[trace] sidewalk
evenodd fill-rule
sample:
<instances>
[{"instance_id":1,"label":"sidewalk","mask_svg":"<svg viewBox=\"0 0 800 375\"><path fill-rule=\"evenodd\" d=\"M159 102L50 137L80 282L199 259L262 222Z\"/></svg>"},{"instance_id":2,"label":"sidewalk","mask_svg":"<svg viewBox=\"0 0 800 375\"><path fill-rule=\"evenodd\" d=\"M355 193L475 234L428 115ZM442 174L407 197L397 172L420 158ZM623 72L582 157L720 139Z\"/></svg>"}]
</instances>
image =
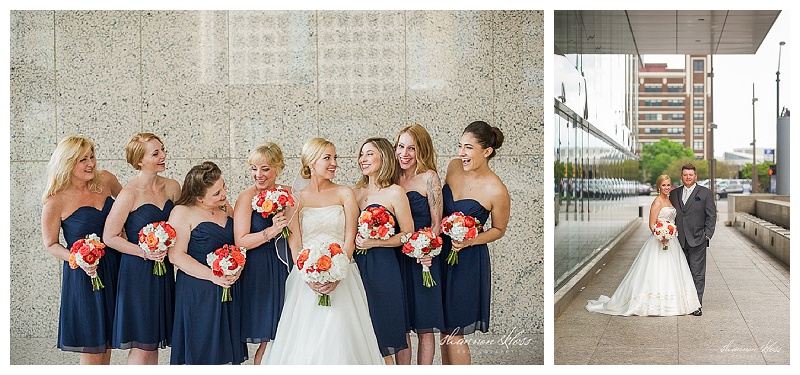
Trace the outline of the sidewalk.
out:
<instances>
[{"instance_id":1,"label":"sidewalk","mask_svg":"<svg viewBox=\"0 0 800 375\"><path fill-rule=\"evenodd\" d=\"M646 221L642 222L628 240L619 244L620 248L617 254L554 321L554 364L561 364L767 364L790 364L790 291L789 268L775 259L732 227L726 227L727 213L723 201L718 205L719 215L716 230L707 254L707 271L703 310L703 316L653 317L623 317L592 313L585 310L586 300L613 294L649 234Z\"/></svg>"}]
</instances>

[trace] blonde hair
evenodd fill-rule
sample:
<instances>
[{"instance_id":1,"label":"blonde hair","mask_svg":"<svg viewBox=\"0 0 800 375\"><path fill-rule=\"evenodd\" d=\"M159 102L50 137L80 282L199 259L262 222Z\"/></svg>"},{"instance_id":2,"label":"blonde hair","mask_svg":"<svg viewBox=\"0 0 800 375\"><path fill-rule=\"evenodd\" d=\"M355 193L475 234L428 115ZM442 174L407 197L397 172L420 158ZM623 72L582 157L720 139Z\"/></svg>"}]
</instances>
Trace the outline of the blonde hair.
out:
<instances>
[{"instance_id":1,"label":"blonde hair","mask_svg":"<svg viewBox=\"0 0 800 375\"><path fill-rule=\"evenodd\" d=\"M407 133L411 136L415 143L416 151L416 158L417 164L415 172L418 173L422 173L431 170L438 173L436 163L436 156L431 137L424 127L418 124L404 127L397 135L394 147L396 149L399 143L399 139L402 134Z\"/></svg>"},{"instance_id":2,"label":"blonde hair","mask_svg":"<svg viewBox=\"0 0 800 375\"><path fill-rule=\"evenodd\" d=\"M145 152L145 143L153 139L159 140L163 147L163 142L159 137L152 133L148 133L139 133L131 137L126 146L126 161L137 170L142 169L138 164L143 160Z\"/></svg>"},{"instance_id":3,"label":"blonde hair","mask_svg":"<svg viewBox=\"0 0 800 375\"><path fill-rule=\"evenodd\" d=\"M301 169L300 174L303 179L310 179L311 173L310 165L317 161L321 156L326 148L330 146L334 146L333 143L323 138L313 138L303 145L301 153Z\"/></svg>"},{"instance_id":4,"label":"blonde hair","mask_svg":"<svg viewBox=\"0 0 800 375\"><path fill-rule=\"evenodd\" d=\"M661 175L657 178L656 183L657 190L659 190L662 182L665 180L669 180L671 183L671 179L668 175L664 174L665 175Z\"/></svg>"},{"instance_id":5,"label":"blonde hair","mask_svg":"<svg viewBox=\"0 0 800 375\"><path fill-rule=\"evenodd\" d=\"M68 186L71 180L72 173L79 160L84 157L94 153L95 145L92 141L85 137L76 135L66 137L59 142L48 163L47 170L47 186L43 194L42 200L43 204L49 197L53 196ZM102 183L96 167L93 171L93 176L88 185L90 190L98 193L102 192Z\"/></svg>"},{"instance_id":6,"label":"blonde hair","mask_svg":"<svg viewBox=\"0 0 800 375\"><path fill-rule=\"evenodd\" d=\"M247 160L247 166L254 165L256 162L263 161L268 165L277 170L275 174L280 174L285 167L284 158L282 151L278 145L272 142L265 142L255 148L250 154Z\"/></svg>"},{"instance_id":7,"label":"blonde hair","mask_svg":"<svg viewBox=\"0 0 800 375\"><path fill-rule=\"evenodd\" d=\"M360 152L366 144L370 143L374 145L380 153L381 165L376 178L376 185L380 188L384 188L395 184L399 181L400 167L399 162L393 152L394 149L389 141L384 138L369 138L359 147ZM363 175L354 187L358 188L362 188L368 185L369 179L367 175Z\"/></svg>"}]
</instances>

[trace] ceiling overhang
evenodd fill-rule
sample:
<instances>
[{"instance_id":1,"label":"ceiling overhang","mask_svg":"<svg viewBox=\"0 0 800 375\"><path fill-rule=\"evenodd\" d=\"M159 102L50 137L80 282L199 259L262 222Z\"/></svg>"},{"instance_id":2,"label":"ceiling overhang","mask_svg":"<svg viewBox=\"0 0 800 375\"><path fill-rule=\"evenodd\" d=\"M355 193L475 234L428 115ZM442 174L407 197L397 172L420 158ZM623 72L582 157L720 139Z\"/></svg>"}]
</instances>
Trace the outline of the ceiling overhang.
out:
<instances>
[{"instance_id":1,"label":"ceiling overhang","mask_svg":"<svg viewBox=\"0 0 800 375\"><path fill-rule=\"evenodd\" d=\"M780 10L605 10L563 11L555 10L554 15L554 38L556 54L632 54L636 55L651 54L706 55L723 54L755 54L780 13Z\"/></svg>"}]
</instances>

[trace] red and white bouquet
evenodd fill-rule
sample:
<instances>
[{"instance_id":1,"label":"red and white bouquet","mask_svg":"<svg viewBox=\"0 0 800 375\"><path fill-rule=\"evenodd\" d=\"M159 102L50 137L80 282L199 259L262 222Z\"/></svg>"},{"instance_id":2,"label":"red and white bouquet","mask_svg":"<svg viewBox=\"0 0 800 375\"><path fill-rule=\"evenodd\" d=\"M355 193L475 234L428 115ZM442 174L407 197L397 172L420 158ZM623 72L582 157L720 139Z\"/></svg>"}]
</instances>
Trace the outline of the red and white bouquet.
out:
<instances>
[{"instance_id":1,"label":"red and white bouquet","mask_svg":"<svg viewBox=\"0 0 800 375\"><path fill-rule=\"evenodd\" d=\"M101 258L104 256L105 252L104 250L105 246L96 234L92 233L83 238L78 240L71 246L70 251L69 264L71 269L75 269L79 267L97 267ZM96 272L91 278L93 292L105 287Z\"/></svg>"},{"instance_id":2,"label":"red and white bouquet","mask_svg":"<svg viewBox=\"0 0 800 375\"><path fill-rule=\"evenodd\" d=\"M362 211L358 220L358 233L364 238L387 240L395 234L395 221L393 217L385 207L379 205L368 207ZM356 249L356 254L366 254L367 249Z\"/></svg>"},{"instance_id":3,"label":"red and white bouquet","mask_svg":"<svg viewBox=\"0 0 800 375\"><path fill-rule=\"evenodd\" d=\"M288 191L280 186L264 190L254 196L251 204L253 209L265 218L283 211L287 207L296 205L294 199ZM281 234L283 238L287 238L292 233L288 227L284 227Z\"/></svg>"},{"instance_id":4,"label":"red and white bouquet","mask_svg":"<svg viewBox=\"0 0 800 375\"><path fill-rule=\"evenodd\" d=\"M176 237L176 233L173 227L167 221L161 221L148 224L141 229L138 234L139 247L148 252L160 253L166 251L173 246ZM166 272L166 268L163 261L155 261L153 269L153 275L163 276Z\"/></svg>"},{"instance_id":5,"label":"red and white bouquet","mask_svg":"<svg viewBox=\"0 0 800 375\"><path fill-rule=\"evenodd\" d=\"M466 215L459 211L457 211L442 219L441 232L446 235L459 242L470 239L473 239L477 236L481 229L481 224L479 220L471 216ZM458 255L456 251L450 251L446 262L451 265L454 265L458 263Z\"/></svg>"},{"instance_id":6,"label":"red and white bouquet","mask_svg":"<svg viewBox=\"0 0 800 375\"><path fill-rule=\"evenodd\" d=\"M308 247L303 249L297 258L296 265L300 275L305 282L325 283L338 281L344 279L347 275L347 271L350 261L338 243L313 243ZM319 296L318 301L318 305L323 306L331 306L330 295L324 294Z\"/></svg>"},{"instance_id":7,"label":"red and white bouquet","mask_svg":"<svg viewBox=\"0 0 800 375\"><path fill-rule=\"evenodd\" d=\"M657 222L653 230L655 237L660 241L667 240L671 240L677 236L677 227L669 220L664 219ZM664 244L663 250L668 250L668 244Z\"/></svg>"},{"instance_id":8,"label":"red and white bouquet","mask_svg":"<svg viewBox=\"0 0 800 375\"><path fill-rule=\"evenodd\" d=\"M426 255L433 257L437 256L441 252L442 240L440 236L435 236L430 228L422 228L415 232L406 234L402 237L403 247L400 251L410 257L419 259ZM423 286L430 288L436 284L432 277L428 266L422 264Z\"/></svg>"},{"instance_id":9,"label":"red and white bouquet","mask_svg":"<svg viewBox=\"0 0 800 375\"><path fill-rule=\"evenodd\" d=\"M238 246L226 244L207 255L207 263L211 268L215 276L222 277L230 275L234 275L242 269L246 262L246 249ZM221 302L231 301L232 299L229 288L223 288Z\"/></svg>"}]
</instances>

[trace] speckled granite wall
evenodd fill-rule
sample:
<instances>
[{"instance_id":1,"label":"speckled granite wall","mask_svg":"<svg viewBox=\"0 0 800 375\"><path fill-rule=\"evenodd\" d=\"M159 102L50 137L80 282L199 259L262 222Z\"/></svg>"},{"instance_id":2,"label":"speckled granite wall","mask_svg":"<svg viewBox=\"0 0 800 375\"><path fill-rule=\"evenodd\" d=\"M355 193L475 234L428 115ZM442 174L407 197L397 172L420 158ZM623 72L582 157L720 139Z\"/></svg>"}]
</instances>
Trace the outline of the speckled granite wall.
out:
<instances>
[{"instance_id":1,"label":"speckled granite wall","mask_svg":"<svg viewBox=\"0 0 800 375\"><path fill-rule=\"evenodd\" d=\"M501 128L507 141L490 164L509 188L512 202L511 219L505 237L491 245L493 283L491 333L543 333L543 12L535 11L11 11L10 60L11 127L10 131L11 245L11 337L54 337L57 329L61 264L43 249L40 231L41 196L47 160L59 139L76 132L95 140L100 167L113 171L124 184L136 172L124 162L124 145L130 135L145 130L161 135L169 152L167 176L182 181L186 170L204 159L219 163L230 185L230 200L250 182L244 160L253 146L268 139L279 143L287 156L287 168L279 181L289 184L295 179L302 143L318 135L334 141L341 159L337 182L352 186L360 175L355 160L358 145L369 136L383 136L393 140L400 127L417 122L425 126L434 138L442 177L465 125L479 118Z\"/></svg>"}]
</instances>

